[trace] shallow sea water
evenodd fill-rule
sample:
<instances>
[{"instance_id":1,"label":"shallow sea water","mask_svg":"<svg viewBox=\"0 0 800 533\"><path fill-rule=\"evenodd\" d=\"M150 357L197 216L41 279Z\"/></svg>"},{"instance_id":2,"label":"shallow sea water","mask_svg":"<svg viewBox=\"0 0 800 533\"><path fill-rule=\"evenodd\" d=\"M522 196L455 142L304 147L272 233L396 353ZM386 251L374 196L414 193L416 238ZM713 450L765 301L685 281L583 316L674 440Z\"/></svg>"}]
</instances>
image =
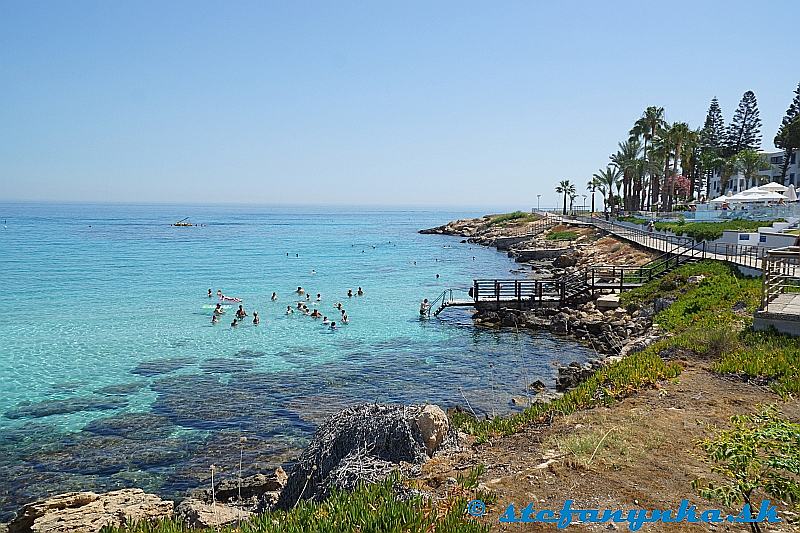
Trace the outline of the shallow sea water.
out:
<instances>
[{"instance_id":1,"label":"shallow sea water","mask_svg":"<svg viewBox=\"0 0 800 533\"><path fill-rule=\"evenodd\" d=\"M586 360L589 350L549 335L475 329L465 309L449 309L436 319L419 319L420 299L437 297L446 287L465 292L474 277L513 277L525 274L501 252L461 243L457 237L419 235L416 230L480 212L283 207L0 204L0 266L7 309L0 326L0 472L0 520L22 503L43 495L79 489L105 490L133 485L169 496L208 482L210 464L229 472L238 466L243 437L245 471L288 463L321 420L339 408L358 402L434 402L444 406L468 404L481 414L511 411L510 397L525 395L526 384L538 379L552 384L558 363ZM217 326L211 325L207 288L243 298L246 311L258 310L262 324L230 328L234 306ZM309 317L285 314L286 305L296 306L298 285L323 298L316 306L326 316L339 318L334 304L341 301L351 321L334 332ZM200 227L171 227L170 223L186 215ZM365 296L347 298L347 289L365 289ZM274 290L279 301L269 301Z\"/></svg>"}]
</instances>

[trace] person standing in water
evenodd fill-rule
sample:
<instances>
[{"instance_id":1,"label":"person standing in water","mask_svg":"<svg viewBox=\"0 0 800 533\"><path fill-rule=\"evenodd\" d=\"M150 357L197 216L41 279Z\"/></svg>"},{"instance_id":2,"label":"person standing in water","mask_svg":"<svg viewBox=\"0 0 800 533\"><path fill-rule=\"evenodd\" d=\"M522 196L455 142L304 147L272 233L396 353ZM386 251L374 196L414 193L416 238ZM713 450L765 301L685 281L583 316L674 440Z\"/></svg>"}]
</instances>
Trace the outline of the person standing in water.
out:
<instances>
[{"instance_id":1,"label":"person standing in water","mask_svg":"<svg viewBox=\"0 0 800 533\"><path fill-rule=\"evenodd\" d=\"M293 314L293 310L292 310L291 306L287 306L286 314L288 315Z\"/></svg>"},{"instance_id":2,"label":"person standing in water","mask_svg":"<svg viewBox=\"0 0 800 533\"><path fill-rule=\"evenodd\" d=\"M278 296L277 296L276 292L273 292L271 298L272 301L276 301L278 300Z\"/></svg>"},{"instance_id":3,"label":"person standing in water","mask_svg":"<svg viewBox=\"0 0 800 533\"><path fill-rule=\"evenodd\" d=\"M220 303L217 303L215 308L214 311L214 315L220 315L225 313L225 311L224 309Z\"/></svg>"},{"instance_id":4,"label":"person standing in water","mask_svg":"<svg viewBox=\"0 0 800 533\"><path fill-rule=\"evenodd\" d=\"M360 286L359 286L357 290L357 296L363 296L364 294L364 292Z\"/></svg>"},{"instance_id":5,"label":"person standing in water","mask_svg":"<svg viewBox=\"0 0 800 533\"><path fill-rule=\"evenodd\" d=\"M232 329L233 328L238 326L238 322L236 318L234 318L231 324Z\"/></svg>"},{"instance_id":6,"label":"person standing in water","mask_svg":"<svg viewBox=\"0 0 800 533\"><path fill-rule=\"evenodd\" d=\"M208 298L212 298L212 289L209 288L208 291Z\"/></svg>"},{"instance_id":7,"label":"person standing in water","mask_svg":"<svg viewBox=\"0 0 800 533\"><path fill-rule=\"evenodd\" d=\"M212 325L216 325L219 321L218 315L215 313L214 315L213 313L212 319L211 321Z\"/></svg>"},{"instance_id":8,"label":"person standing in water","mask_svg":"<svg viewBox=\"0 0 800 533\"><path fill-rule=\"evenodd\" d=\"M423 301L420 305L420 315L423 316L427 315L430 309L430 305L427 298L423 300Z\"/></svg>"},{"instance_id":9,"label":"person standing in water","mask_svg":"<svg viewBox=\"0 0 800 533\"><path fill-rule=\"evenodd\" d=\"M259 325L260 321L260 319L257 311L254 311L253 316L253 324L255 325Z\"/></svg>"},{"instance_id":10,"label":"person standing in water","mask_svg":"<svg viewBox=\"0 0 800 533\"><path fill-rule=\"evenodd\" d=\"M347 297L350 298L354 295L353 294L352 289L348 289L347 293Z\"/></svg>"}]
</instances>

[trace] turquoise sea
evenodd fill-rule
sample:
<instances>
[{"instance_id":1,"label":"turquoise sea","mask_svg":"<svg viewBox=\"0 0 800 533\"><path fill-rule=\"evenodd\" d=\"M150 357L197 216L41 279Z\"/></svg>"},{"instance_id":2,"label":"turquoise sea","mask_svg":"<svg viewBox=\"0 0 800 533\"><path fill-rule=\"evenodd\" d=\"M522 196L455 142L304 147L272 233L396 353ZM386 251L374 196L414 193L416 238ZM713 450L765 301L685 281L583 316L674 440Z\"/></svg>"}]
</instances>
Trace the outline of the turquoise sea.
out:
<instances>
[{"instance_id":1,"label":"turquoise sea","mask_svg":"<svg viewBox=\"0 0 800 533\"><path fill-rule=\"evenodd\" d=\"M359 208L44 204L0 204L0 255L5 309L0 332L0 520L24 502L43 495L79 489L105 490L133 485L169 496L207 483L211 463L229 474L237 467L242 452L245 472L288 463L325 415L354 402L434 402L443 406L468 405L481 415L512 411L510 397L525 395L526 384L538 379L553 383L558 362L584 361L589 350L549 335L475 329L466 310L449 309L438 319L419 319L420 299L433 299L446 288L466 290L473 278L525 276L503 253L459 242L459 238L418 234L416 230L481 213L434 210L390 210ZM243 298L246 311L259 311L262 324L231 328L232 307L219 325L212 326L207 289ZM334 332L307 316L285 314L286 305L296 306L298 285L323 298L317 307L327 316L339 318L334 304L341 301L351 321ZM200 227L172 227L169 223L186 216ZM347 290L362 286L365 296L347 298Z\"/></svg>"}]
</instances>

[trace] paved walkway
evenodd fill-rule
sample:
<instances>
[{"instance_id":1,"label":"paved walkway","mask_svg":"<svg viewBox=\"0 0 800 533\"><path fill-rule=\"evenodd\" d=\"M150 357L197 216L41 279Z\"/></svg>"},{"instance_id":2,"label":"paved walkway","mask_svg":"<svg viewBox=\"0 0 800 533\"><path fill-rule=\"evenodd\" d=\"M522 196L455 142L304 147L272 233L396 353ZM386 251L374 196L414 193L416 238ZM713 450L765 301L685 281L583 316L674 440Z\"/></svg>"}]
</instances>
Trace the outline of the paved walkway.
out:
<instances>
[{"instance_id":1,"label":"paved walkway","mask_svg":"<svg viewBox=\"0 0 800 533\"><path fill-rule=\"evenodd\" d=\"M565 223L584 225L591 225L616 237L654 251L685 255L699 259L708 259L722 261L736 265L761 271L762 266L761 261L766 249L754 246L694 243L685 238L686 243L681 243L679 239L656 232L647 232L621 224L598 219L590 220L586 218L576 220L563 217L557 217Z\"/></svg>"},{"instance_id":2,"label":"paved walkway","mask_svg":"<svg viewBox=\"0 0 800 533\"><path fill-rule=\"evenodd\" d=\"M783 294L780 294L773 299L767 306L766 312L787 315L800 315L800 293L787 293Z\"/></svg>"}]
</instances>

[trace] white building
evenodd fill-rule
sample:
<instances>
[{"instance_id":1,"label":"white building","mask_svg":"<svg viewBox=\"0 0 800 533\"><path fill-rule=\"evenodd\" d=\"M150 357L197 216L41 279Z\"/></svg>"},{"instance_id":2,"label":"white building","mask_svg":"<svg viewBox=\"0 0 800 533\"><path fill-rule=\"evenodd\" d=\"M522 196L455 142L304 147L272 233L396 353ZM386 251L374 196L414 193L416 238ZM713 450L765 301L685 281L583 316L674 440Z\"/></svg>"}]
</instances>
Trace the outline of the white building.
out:
<instances>
[{"instance_id":1,"label":"white building","mask_svg":"<svg viewBox=\"0 0 800 533\"><path fill-rule=\"evenodd\" d=\"M721 190L721 177L719 173L715 173L711 181L711 190L708 196L711 198L724 194L728 191L736 193L758 185L775 181L780 182L781 167L785 153L784 151L773 151L769 152L761 152L766 162L770 164L770 168L759 172L759 177L749 181L739 174L732 175L728 182L726 190ZM791 156L786 178L782 184L787 186L793 184L796 186L800 185L800 155L798 155L798 151L794 151Z\"/></svg>"}]
</instances>

